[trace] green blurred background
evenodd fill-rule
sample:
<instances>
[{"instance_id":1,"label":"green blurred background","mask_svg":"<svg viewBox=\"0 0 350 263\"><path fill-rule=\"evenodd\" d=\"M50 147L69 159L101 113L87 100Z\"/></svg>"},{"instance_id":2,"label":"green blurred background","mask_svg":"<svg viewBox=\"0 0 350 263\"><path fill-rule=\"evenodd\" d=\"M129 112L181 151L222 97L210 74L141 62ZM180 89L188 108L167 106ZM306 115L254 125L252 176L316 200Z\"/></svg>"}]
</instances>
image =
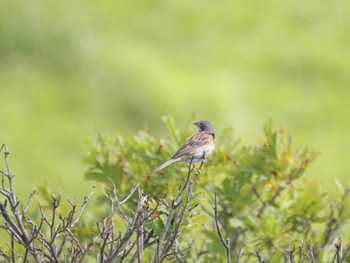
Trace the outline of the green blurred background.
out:
<instances>
[{"instance_id":1,"label":"green blurred background","mask_svg":"<svg viewBox=\"0 0 350 263\"><path fill-rule=\"evenodd\" d=\"M262 126L269 118L292 134L297 145L306 145L319 151L320 155L306 176L317 178L326 184L336 179L345 181L349 177L348 158L350 154L350 118L349 114L350 90L350 1L265 1L259 0L237 1L50 1L12 1L0 0L0 77L1 115L0 142L7 144L12 154L10 159L13 172L17 175L17 189L25 196L43 179L61 187L66 196L80 196L87 193L93 183L84 181L84 167L80 164L85 140L95 138L99 132L120 133L135 132L145 128L156 136L169 136L160 118L166 114L173 116L180 129L184 127L193 112L198 119L209 119L219 131L231 125L244 143L252 144L262 137Z\"/></svg>"}]
</instances>

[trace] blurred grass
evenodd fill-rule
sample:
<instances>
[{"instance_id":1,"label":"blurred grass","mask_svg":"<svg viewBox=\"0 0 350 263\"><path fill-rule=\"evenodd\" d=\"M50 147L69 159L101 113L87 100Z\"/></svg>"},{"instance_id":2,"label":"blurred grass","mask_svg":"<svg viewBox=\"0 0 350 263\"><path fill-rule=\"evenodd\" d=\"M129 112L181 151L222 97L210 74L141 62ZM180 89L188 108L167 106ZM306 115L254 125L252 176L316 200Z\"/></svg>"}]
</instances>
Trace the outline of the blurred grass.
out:
<instances>
[{"instance_id":1,"label":"blurred grass","mask_svg":"<svg viewBox=\"0 0 350 263\"><path fill-rule=\"evenodd\" d=\"M179 126L184 125L193 111L199 119L209 119L219 131L227 126L233 126L237 134L250 144L262 136L262 126L269 117L292 134L298 145L304 144L318 150L321 154L307 174L328 183L335 179L346 180L348 176L347 157L350 153L350 118L348 109L350 78L350 18L348 14L350 3L345 1L252 1L191 2L185 1L99 1L52 2L34 1L16 1L0 1L0 75L1 115L0 143L5 142L12 152L11 162L17 177L18 188L25 195L44 178L59 184L67 195L81 195L89 191L90 185L83 181L83 169L80 163L82 152L81 146L87 138L93 138L101 131L116 133L134 132L147 126L149 131L160 136L167 136L160 117L165 114L173 115Z\"/></svg>"}]
</instances>

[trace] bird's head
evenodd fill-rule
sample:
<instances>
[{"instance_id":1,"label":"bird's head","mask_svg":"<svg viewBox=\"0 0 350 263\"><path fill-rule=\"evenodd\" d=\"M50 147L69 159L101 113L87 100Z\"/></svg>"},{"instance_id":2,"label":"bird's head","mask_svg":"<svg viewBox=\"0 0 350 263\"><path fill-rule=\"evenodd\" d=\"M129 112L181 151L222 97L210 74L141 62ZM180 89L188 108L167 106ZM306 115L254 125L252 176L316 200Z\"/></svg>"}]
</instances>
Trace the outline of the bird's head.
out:
<instances>
[{"instance_id":1,"label":"bird's head","mask_svg":"<svg viewBox=\"0 0 350 263\"><path fill-rule=\"evenodd\" d=\"M199 128L199 131L206 131L210 133L215 134L215 131L213 127L210 122L203 120L204 121L200 121L193 123L193 124Z\"/></svg>"}]
</instances>

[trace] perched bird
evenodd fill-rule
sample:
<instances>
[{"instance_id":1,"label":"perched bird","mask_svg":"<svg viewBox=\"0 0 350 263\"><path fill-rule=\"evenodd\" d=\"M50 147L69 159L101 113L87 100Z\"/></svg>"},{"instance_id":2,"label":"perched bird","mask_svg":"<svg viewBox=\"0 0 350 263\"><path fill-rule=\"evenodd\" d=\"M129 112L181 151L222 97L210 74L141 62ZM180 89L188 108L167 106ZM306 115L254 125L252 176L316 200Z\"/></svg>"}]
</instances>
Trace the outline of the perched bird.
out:
<instances>
[{"instance_id":1,"label":"perched bird","mask_svg":"<svg viewBox=\"0 0 350 263\"><path fill-rule=\"evenodd\" d=\"M180 162L180 161L194 164L200 162L205 162L207 156L211 153L215 146L215 131L212 125L207 121L200 121L193 124L199 128L199 132L193 136L177 151L171 159L160 166L153 171L157 172L162 170L162 169L175 162Z\"/></svg>"}]
</instances>

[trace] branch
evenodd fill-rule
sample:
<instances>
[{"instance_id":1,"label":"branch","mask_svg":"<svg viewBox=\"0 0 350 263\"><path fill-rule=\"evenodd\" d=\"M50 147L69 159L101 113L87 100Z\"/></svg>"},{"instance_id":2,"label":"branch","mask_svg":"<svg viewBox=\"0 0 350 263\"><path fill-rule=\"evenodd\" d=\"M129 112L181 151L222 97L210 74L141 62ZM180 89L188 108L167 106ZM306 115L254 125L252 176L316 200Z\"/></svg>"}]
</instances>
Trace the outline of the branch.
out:
<instances>
[{"instance_id":1,"label":"branch","mask_svg":"<svg viewBox=\"0 0 350 263\"><path fill-rule=\"evenodd\" d=\"M274 254L272 254L270 258L266 259L262 258L262 257L260 253L260 249L257 249L255 253L255 254L257 258L259 263L266 263L270 261L271 261L272 257L273 259Z\"/></svg>"},{"instance_id":2,"label":"branch","mask_svg":"<svg viewBox=\"0 0 350 263\"><path fill-rule=\"evenodd\" d=\"M42 262L43 260L36 250L33 243L34 239L33 233L29 233L25 225L25 216L23 210L18 209L19 201L15 194L14 187L14 176L11 171L8 159L10 153L7 148L5 144L3 144L0 149L0 153L4 148L4 156L5 164L7 172L5 173L2 169L0 172L2 175L2 188L0 189L0 193L5 197L5 201L0 203L0 212L4 219L4 225L0 228L4 228L9 234L11 238L11 244L12 258L14 261L14 240L21 244L25 249L26 253L30 252L37 262ZM8 188L6 188L5 180L7 180ZM7 212L7 204L11 210Z\"/></svg>"},{"instance_id":3,"label":"branch","mask_svg":"<svg viewBox=\"0 0 350 263\"><path fill-rule=\"evenodd\" d=\"M219 222L219 218L217 206L217 192L215 192L214 203L213 207L214 211L215 227L216 225L217 234L218 232L222 244L223 244L226 251L226 258L228 263L231 263L231 253L230 244L230 240L228 237L225 242L225 240L221 232Z\"/></svg>"},{"instance_id":4,"label":"branch","mask_svg":"<svg viewBox=\"0 0 350 263\"><path fill-rule=\"evenodd\" d=\"M183 224L184 219L186 211L188 211L188 206L190 202L193 192L195 188L195 184L198 176L201 172L201 169L205 161L203 161L192 179L190 179L191 175L195 168L194 164L192 166L193 156L188 167L188 171L187 175L184 180L184 186L179 187L179 191L175 200L169 195L171 201L171 205L169 207L169 212L168 217L157 244L157 248L155 257L153 262L161 262L167 257L171 255L182 253L185 251L170 253L170 251L174 246L176 241L180 235L180 228ZM183 194L187 189L186 198L183 204Z\"/></svg>"}]
</instances>

